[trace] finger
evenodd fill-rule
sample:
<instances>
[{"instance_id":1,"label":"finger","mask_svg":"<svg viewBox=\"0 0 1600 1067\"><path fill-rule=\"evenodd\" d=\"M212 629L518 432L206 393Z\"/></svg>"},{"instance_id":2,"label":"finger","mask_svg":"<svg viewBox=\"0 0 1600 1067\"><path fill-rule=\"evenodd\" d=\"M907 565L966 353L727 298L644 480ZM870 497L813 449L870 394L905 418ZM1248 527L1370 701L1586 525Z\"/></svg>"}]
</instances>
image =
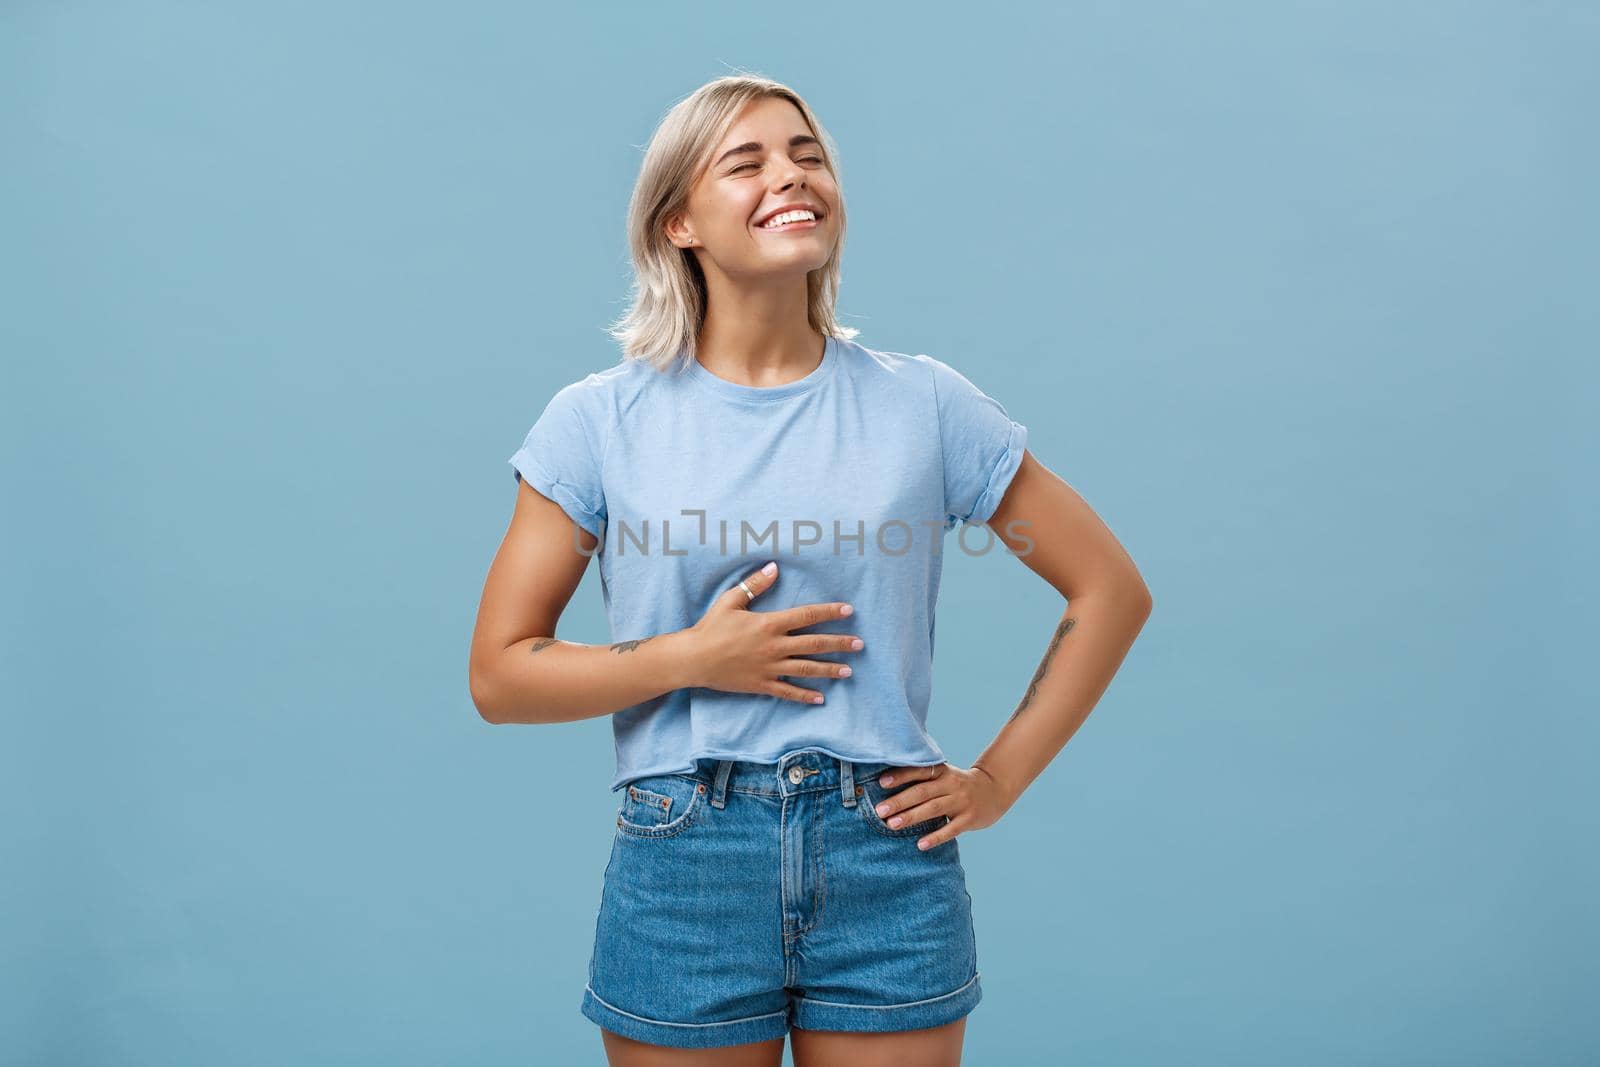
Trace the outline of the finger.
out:
<instances>
[{"instance_id":1,"label":"finger","mask_svg":"<svg viewBox=\"0 0 1600 1067\"><path fill-rule=\"evenodd\" d=\"M891 767L880 776L880 784L891 785L897 782L911 782L936 778L942 773L943 764L930 766Z\"/></svg>"},{"instance_id":2,"label":"finger","mask_svg":"<svg viewBox=\"0 0 1600 1067\"><path fill-rule=\"evenodd\" d=\"M816 690L775 681L768 685L765 691L770 695L776 696L782 699L808 704L820 704L824 702L822 694Z\"/></svg>"},{"instance_id":3,"label":"finger","mask_svg":"<svg viewBox=\"0 0 1600 1067\"><path fill-rule=\"evenodd\" d=\"M795 676L841 678L849 677L853 672L849 666L826 660L788 659L780 662L778 673L788 676Z\"/></svg>"},{"instance_id":4,"label":"finger","mask_svg":"<svg viewBox=\"0 0 1600 1067\"><path fill-rule=\"evenodd\" d=\"M853 635L840 635L824 633L812 633L788 636L781 638L778 645L780 651L789 656L812 655L826 653L859 651L865 644L860 638Z\"/></svg>"},{"instance_id":5,"label":"finger","mask_svg":"<svg viewBox=\"0 0 1600 1067\"><path fill-rule=\"evenodd\" d=\"M971 819L968 813L964 811L949 817L944 825L918 839L918 848L924 850L935 847L953 839L971 828Z\"/></svg>"},{"instance_id":6,"label":"finger","mask_svg":"<svg viewBox=\"0 0 1600 1067\"><path fill-rule=\"evenodd\" d=\"M852 605L841 602L802 605L771 613L773 622L782 630L786 631L849 616L853 613Z\"/></svg>"},{"instance_id":7,"label":"finger","mask_svg":"<svg viewBox=\"0 0 1600 1067\"><path fill-rule=\"evenodd\" d=\"M893 829L932 819L944 813L948 806L945 795L925 796L912 796L903 791L885 799L876 810Z\"/></svg>"},{"instance_id":8,"label":"finger","mask_svg":"<svg viewBox=\"0 0 1600 1067\"><path fill-rule=\"evenodd\" d=\"M772 586L776 579L777 565L773 560L763 567L747 574L742 578L743 586L736 582L720 596L725 606L736 608L747 608L755 599ZM744 587L748 587L751 595L747 595Z\"/></svg>"},{"instance_id":9,"label":"finger","mask_svg":"<svg viewBox=\"0 0 1600 1067\"><path fill-rule=\"evenodd\" d=\"M952 840L967 828L964 823L960 824L952 820L939 829L923 837L918 840L918 848L922 850L931 849Z\"/></svg>"}]
</instances>

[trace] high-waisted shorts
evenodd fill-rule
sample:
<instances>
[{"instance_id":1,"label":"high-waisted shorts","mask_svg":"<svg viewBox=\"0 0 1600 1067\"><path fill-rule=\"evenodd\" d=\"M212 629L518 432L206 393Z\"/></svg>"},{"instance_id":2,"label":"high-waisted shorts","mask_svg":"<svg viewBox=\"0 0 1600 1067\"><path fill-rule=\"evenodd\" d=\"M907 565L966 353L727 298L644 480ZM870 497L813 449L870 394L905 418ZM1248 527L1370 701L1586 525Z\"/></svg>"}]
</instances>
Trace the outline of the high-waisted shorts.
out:
<instances>
[{"instance_id":1,"label":"high-waisted shorts","mask_svg":"<svg viewBox=\"0 0 1600 1067\"><path fill-rule=\"evenodd\" d=\"M782 1037L789 1028L879 1032L940 1026L968 1014L981 999L971 904L955 838L923 851L916 842L948 821L945 816L890 829L874 806L904 786L879 784L885 763L850 763L808 748L769 764L701 758L694 772L641 777L626 783L604 883L581 1012L605 1029L640 1041L679 1047L717 1047Z\"/></svg>"}]
</instances>

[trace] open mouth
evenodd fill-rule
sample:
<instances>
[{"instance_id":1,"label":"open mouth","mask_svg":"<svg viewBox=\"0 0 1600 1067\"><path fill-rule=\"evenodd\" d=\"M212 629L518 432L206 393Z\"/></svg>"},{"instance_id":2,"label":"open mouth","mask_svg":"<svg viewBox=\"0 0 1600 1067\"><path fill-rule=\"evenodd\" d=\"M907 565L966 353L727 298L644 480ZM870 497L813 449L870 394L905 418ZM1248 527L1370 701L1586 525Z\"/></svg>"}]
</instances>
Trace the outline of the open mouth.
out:
<instances>
[{"instance_id":1,"label":"open mouth","mask_svg":"<svg viewBox=\"0 0 1600 1067\"><path fill-rule=\"evenodd\" d=\"M758 225L754 228L770 232L777 232L815 228L823 216L807 211L791 211L780 213L766 223Z\"/></svg>"}]
</instances>

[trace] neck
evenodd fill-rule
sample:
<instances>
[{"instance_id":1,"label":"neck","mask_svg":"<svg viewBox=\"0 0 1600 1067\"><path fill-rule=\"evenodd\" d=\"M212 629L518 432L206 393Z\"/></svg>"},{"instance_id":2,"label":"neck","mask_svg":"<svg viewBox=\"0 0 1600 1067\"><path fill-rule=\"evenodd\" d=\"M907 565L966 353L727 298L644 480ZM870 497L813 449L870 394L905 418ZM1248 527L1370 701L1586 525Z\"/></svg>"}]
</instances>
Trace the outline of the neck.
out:
<instances>
[{"instance_id":1,"label":"neck","mask_svg":"<svg viewBox=\"0 0 1600 1067\"><path fill-rule=\"evenodd\" d=\"M696 360L720 378L755 387L770 387L798 380L816 369L822 359L826 338L808 322L805 278L800 278L798 286L791 281L781 286L720 297L714 289L709 292L708 309L696 343Z\"/></svg>"}]
</instances>

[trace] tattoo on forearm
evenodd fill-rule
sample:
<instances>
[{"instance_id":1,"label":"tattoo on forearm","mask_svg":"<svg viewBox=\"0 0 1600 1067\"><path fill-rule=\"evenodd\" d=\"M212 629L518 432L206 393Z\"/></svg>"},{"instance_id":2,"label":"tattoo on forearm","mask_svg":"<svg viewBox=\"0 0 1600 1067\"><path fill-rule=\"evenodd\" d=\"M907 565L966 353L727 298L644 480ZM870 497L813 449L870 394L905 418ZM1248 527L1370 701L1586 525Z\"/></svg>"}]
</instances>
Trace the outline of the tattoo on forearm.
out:
<instances>
[{"instance_id":1,"label":"tattoo on forearm","mask_svg":"<svg viewBox=\"0 0 1600 1067\"><path fill-rule=\"evenodd\" d=\"M642 638L634 639L616 643L610 646L612 651L619 653L623 653L635 650L642 644L657 635L652 635Z\"/></svg>"},{"instance_id":2,"label":"tattoo on forearm","mask_svg":"<svg viewBox=\"0 0 1600 1067\"><path fill-rule=\"evenodd\" d=\"M554 638L541 638L535 640L530 647L530 654L537 653L550 646L559 642Z\"/></svg>"},{"instance_id":3,"label":"tattoo on forearm","mask_svg":"<svg viewBox=\"0 0 1600 1067\"><path fill-rule=\"evenodd\" d=\"M1015 720L1032 702L1055 654L1064 636L1076 626L1076 617L1068 617L1061 622L1053 633L1051 641L1031 680L1028 688L1022 700L1007 722Z\"/></svg>"}]
</instances>

